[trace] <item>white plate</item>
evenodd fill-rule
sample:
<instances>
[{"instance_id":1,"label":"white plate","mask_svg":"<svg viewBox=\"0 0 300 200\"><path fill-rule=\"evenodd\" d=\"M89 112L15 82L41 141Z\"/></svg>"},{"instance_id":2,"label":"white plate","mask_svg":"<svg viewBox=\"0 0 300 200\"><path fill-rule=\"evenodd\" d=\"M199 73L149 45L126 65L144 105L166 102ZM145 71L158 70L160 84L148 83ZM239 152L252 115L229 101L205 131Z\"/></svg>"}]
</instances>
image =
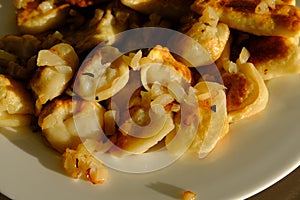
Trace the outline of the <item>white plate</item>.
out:
<instances>
[{"instance_id":1,"label":"white plate","mask_svg":"<svg viewBox=\"0 0 300 200\"><path fill-rule=\"evenodd\" d=\"M0 128L0 192L13 199L22 200L50 200L71 199L75 200L90 199L103 199L107 200L126 199L141 199L146 200L161 199L168 200L181 198L181 192L185 190L195 191L200 199L216 200L221 199L244 199L266 188L281 179L300 165L300 136L299 132L300 128L299 118L300 114L300 75L294 75L270 81L266 84L270 90L270 100L267 109L254 118L246 120L232 126L229 134L219 143L217 147L206 159L200 160L192 156L185 156L172 165L159 171L146 174L128 174L110 170L110 180L102 185L93 185L87 181L75 180L66 176L61 166L60 156L49 148L45 146L39 134L26 129L18 130ZM11 1L0 0L1 9L0 20L1 27L6 27L0 29L0 36L14 31L13 21L10 16L14 14Z\"/></svg>"}]
</instances>

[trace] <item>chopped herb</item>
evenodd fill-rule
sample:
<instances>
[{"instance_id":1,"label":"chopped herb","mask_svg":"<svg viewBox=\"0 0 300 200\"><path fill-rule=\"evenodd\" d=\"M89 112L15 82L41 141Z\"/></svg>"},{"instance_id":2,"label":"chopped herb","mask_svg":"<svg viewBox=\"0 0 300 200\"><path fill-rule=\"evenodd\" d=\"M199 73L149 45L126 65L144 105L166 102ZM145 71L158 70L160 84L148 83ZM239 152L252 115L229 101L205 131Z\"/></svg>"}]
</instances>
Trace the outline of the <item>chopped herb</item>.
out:
<instances>
[{"instance_id":1,"label":"chopped herb","mask_svg":"<svg viewBox=\"0 0 300 200\"><path fill-rule=\"evenodd\" d=\"M88 73L82 73L82 75L86 75L91 77L94 78L94 74L92 73L86 72Z\"/></svg>"}]
</instances>

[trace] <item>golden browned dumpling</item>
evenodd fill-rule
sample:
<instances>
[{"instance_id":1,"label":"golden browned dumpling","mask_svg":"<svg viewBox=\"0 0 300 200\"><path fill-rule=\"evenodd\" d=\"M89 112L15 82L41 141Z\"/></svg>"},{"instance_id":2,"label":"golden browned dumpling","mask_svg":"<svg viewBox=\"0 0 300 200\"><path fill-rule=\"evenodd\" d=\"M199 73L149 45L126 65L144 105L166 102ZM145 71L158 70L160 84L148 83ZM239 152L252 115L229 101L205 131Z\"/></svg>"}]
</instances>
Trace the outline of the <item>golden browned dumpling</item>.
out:
<instances>
[{"instance_id":1,"label":"golden browned dumpling","mask_svg":"<svg viewBox=\"0 0 300 200\"><path fill-rule=\"evenodd\" d=\"M67 148L74 149L86 138L91 138L95 139L99 136L103 129L103 117L105 110L101 105L95 102L90 102L79 100L75 100L69 99L57 99L51 102L45 106L39 116L38 123L42 130L42 133L53 148L60 152L64 152Z\"/></svg>"},{"instance_id":2,"label":"golden browned dumpling","mask_svg":"<svg viewBox=\"0 0 300 200\"><path fill-rule=\"evenodd\" d=\"M199 82L193 87L192 94L188 94L194 96L196 102L193 102L191 96L187 102L190 107L190 111L189 111L183 115L182 111L176 114L174 121L176 128L169 134L167 136L165 141L167 149L174 154L179 154L184 152L189 146L189 150L197 154L199 158L203 158L207 156L209 152L211 152L218 142L228 131L229 126L228 124L226 106L226 97L223 86L217 83L211 82Z\"/></svg>"},{"instance_id":3,"label":"golden browned dumpling","mask_svg":"<svg viewBox=\"0 0 300 200\"><path fill-rule=\"evenodd\" d=\"M37 64L39 67L30 81L30 86L36 98L36 103L37 115L43 106L46 102L53 99L58 96L62 94L67 87L69 82L72 78L76 71L78 67L79 60L77 55L72 46L64 43L60 43L52 47L48 50L43 50L39 51L37 60Z\"/></svg>"},{"instance_id":4,"label":"golden browned dumpling","mask_svg":"<svg viewBox=\"0 0 300 200\"><path fill-rule=\"evenodd\" d=\"M293 5L283 4L274 4L269 5L267 1L253 0L212 0L208 1L202 0L196 0L192 5L191 9L201 15L203 11L207 6L213 7L217 12L220 18L220 21L226 24L230 27L241 31L251 33L256 35L273 36L283 36L290 37L299 36L300 32L300 11L297 7Z\"/></svg>"},{"instance_id":5,"label":"golden browned dumpling","mask_svg":"<svg viewBox=\"0 0 300 200\"><path fill-rule=\"evenodd\" d=\"M78 71L75 82L74 87L73 85L74 92L84 99L91 101L100 101L105 100L111 97L123 88L126 84L129 78L129 66L125 63L121 57L121 53L115 47L107 46L97 50L95 54L82 65Z\"/></svg>"},{"instance_id":6,"label":"golden browned dumpling","mask_svg":"<svg viewBox=\"0 0 300 200\"><path fill-rule=\"evenodd\" d=\"M140 154L145 152L159 143L168 134L174 129L173 113L180 112L182 103L188 98L187 91L190 87L191 79L191 72L187 66L177 61L167 49L160 46L157 46L151 50L147 56L142 57L142 51L122 57L125 61L136 73L136 77L142 81L139 87L143 86L143 89L139 89L131 95L130 93L119 93L117 99L126 99L125 95L130 95L129 110L130 115L125 113L120 113L119 133L115 142L119 149L114 147L109 151L120 156L130 154ZM139 80L130 79L129 84L124 88L126 92L128 87L132 87L132 82L137 83ZM198 106L196 100L193 105Z\"/></svg>"},{"instance_id":7,"label":"golden browned dumpling","mask_svg":"<svg viewBox=\"0 0 300 200\"><path fill-rule=\"evenodd\" d=\"M248 62L250 54L244 47L239 58L236 63L236 64L229 61L224 64L225 73L221 74L226 88L227 108L229 122L235 122L244 118L252 116L262 111L266 107L268 100L268 91L266 87L265 83L262 77L253 64Z\"/></svg>"},{"instance_id":8,"label":"golden browned dumpling","mask_svg":"<svg viewBox=\"0 0 300 200\"><path fill-rule=\"evenodd\" d=\"M156 46L156 47L152 49L146 57L142 58L140 62L140 66L141 80L144 87L148 89L150 85L157 81L164 86L166 86L170 83L175 81L182 85L186 84L190 84L192 80L192 76L190 71L188 67L182 63L177 61L172 55L167 48L164 48L160 46Z\"/></svg>"},{"instance_id":9,"label":"golden browned dumpling","mask_svg":"<svg viewBox=\"0 0 300 200\"><path fill-rule=\"evenodd\" d=\"M199 18L198 22L194 23L190 29L186 33L187 36L189 36L200 44L203 49L207 52L207 56L199 54L195 59L197 59L196 66L199 66L209 64L215 61L219 58L225 47L227 41L228 41L230 33L228 26L226 24L219 22L219 17L213 7L208 7L203 11L203 15ZM195 47L190 50L190 45L182 44L184 46L181 48L188 48L183 50L184 54L189 54L193 55L199 51L199 47ZM186 56L189 57L189 55ZM203 61L200 60L203 59Z\"/></svg>"},{"instance_id":10,"label":"golden browned dumpling","mask_svg":"<svg viewBox=\"0 0 300 200\"><path fill-rule=\"evenodd\" d=\"M246 41L247 44L246 47L249 50L250 54L249 62L253 63L256 68L263 78L264 80L268 80L274 78L290 74L295 74L300 73L300 64L299 66L300 58L300 49L298 45L299 39L297 38L290 38L274 36L264 37L250 36Z\"/></svg>"},{"instance_id":11,"label":"golden browned dumpling","mask_svg":"<svg viewBox=\"0 0 300 200\"><path fill-rule=\"evenodd\" d=\"M48 1L41 1L43 2L35 1L33 3L26 1L28 2L20 2L14 1L17 7L22 8L18 10L17 19L17 23L19 30L23 33L34 34L38 34L47 31L51 30L60 26L66 21L68 13L70 9L70 5L68 4L57 5L52 1L46 0ZM26 9L22 9L23 6Z\"/></svg>"},{"instance_id":12,"label":"golden browned dumpling","mask_svg":"<svg viewBox=\"0 0 300 200\"><path fill-rule=\"evenodd\" d=\"M0 74L0 127L6 127L26 126L31 123L32 116L34 112L34 105L33 100L28 90L25 88L23 83L16 81L9 77L5 75Z\"/></svg>"}]
</instances>

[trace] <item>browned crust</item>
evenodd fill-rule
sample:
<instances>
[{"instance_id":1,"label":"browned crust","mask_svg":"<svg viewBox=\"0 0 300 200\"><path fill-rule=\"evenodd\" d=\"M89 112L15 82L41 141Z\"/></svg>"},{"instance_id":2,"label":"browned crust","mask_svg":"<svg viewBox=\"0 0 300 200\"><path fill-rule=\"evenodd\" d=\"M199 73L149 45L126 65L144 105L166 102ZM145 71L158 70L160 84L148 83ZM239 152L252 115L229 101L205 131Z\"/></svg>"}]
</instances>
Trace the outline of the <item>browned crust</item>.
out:
<instances>
[{"instance_id":1,"label":"browned crust","mask_svg":"<svg viewBox=\"0 0 300 200\"><path fill-rule=\"evenodd\" d=\"M260 2L260 0L213 0L209 1L196 0L191 7L192 10L201 15L203 11L207 6L211 6L215 8L220 17L220 21L225 23L232 28L251 33L259 35L274 36L286 36L291 37L300 35L300 9L293 5L281 4L276 4L275 8L264 14L260 14L255 12L257 6ZM243 21L246 21L246 24L239 23Z\"/></svg>"},{"instance_id":2,"label":"browned crust","mask_svg":"<svg viewBox=\"0 0 300 200\"><path fill-rule=\"evenodd\" d=\"M255 11L256 6L260 3L260 0L242 0L244 1L238 0L222 0L217 4L220 6L228 9L228 8L234 11L237 11L247 13L254 13Z\"/></svg>"},{"instance_id":3,"label":"browned crust","mask_svg":"<svg viewBox=\"0 0 300 200\"><path fill-rule=\"evenodd\" d=\"M240 109L240 108L245 101L249 96L251 89L252 84L251 83L243 74L232 74L226 73L222 75L222 76L224 83L224 84L227 89L226 91L227 105L228 112L234 111Z\"/></svg>"},{"instance_id":4,"label":"browned crust","mask_svg":"<svg viewBox=\"0 0 300 200\"><path fill-rule=\"evenodd\" d=\"M252 36L254 37L250 37L248 48L249 51L251 56L250 57L249 62L251 62L255 64L259 63L263 63L268 61L270 60L284 58L288 56L290 47L287 43L287 39L283 37L275 37L277 36L269 37L258 37Z\"/></svg>"},{"instance_id":5,"label":"browned crust","mask_svg":"<svg viewBox=\"0 0 300 200\"><path fill-rule=\"evenodd\" d=\"M237 35L238 39L234 41L231 47L231 54L230 56L231 60L235 60L239 58L239 53L244 46L250 53L249 62L253 63L254 65L261 64L265 63L271 60L275 60L282 59L288 57L291 51L294 46L288 38L277 36L262 36L248 35L241 33Z\"/></svg>"}]
</instances>

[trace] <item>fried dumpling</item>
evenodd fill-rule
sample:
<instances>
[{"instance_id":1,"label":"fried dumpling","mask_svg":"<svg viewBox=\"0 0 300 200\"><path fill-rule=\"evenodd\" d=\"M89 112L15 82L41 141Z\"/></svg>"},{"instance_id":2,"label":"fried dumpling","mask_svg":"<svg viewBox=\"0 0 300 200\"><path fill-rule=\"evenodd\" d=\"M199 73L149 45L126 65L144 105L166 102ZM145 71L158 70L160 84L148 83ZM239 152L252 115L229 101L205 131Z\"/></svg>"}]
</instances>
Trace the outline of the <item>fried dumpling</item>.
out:
<instances>
[{"instance_id":1,"label":"fried dumpling","mask_svg":"<svg viewBox=\"0 0 300 200\"><path fill-rule=\"evenodd\" d=\"M225 72L221 75L226 88L227 109L229 122L235 122L244 118L246 118L256 114L262 111L266 107L268 100L268 91L266 87L265 83L262 77L253 64L248 62L247 61L250 55L248 51L244 48L243 48L239 58L236 63L236 64L229 61L226 63L224 65Z\"/></svg>"},{"instance_id":2,"label":"fried dumpling","mask_svg":"<svg viewBox=\"0 0 300 200\"><path fill-rule=\"evenodd\" d=\"M113 147L113 152L121 154L139 154L145 152L158 143L168 134L174 129L173 114L175 112L180 112L181 105L186 97L186 90L191 87L190 85L192 80L191 73L188 67L174 58L167 48L157 46L152 49L146 57L142 57L142 53L140 51L135 54L131 54L127 57L122 57L128 64L140 77L142 89L137 91L139 93L134 93L134 97L131 97L133 103L129 103L132 107L130 110L131 115L126 115L126 120L122 114L120 118L123 123L119 125L121 134L119 134L116 143L118 147L124 151L122 153ZM123 97L117 97L117 99L124 99ZM132 87L130 81L128 87ZM138 79L135 83L139 81Z\"/></svg>"},{"instance_id":3,"label":"fried dumpling","mask_svg":"<svg viewBox=\"0 0 300 200\"><path fill-rule=\"evenodd\" d=\"M30 6L26 5L26 9L22 9L18 10L17 17L17 24L19 28L20 32L30 34L38 34L61 26L64 21L66 21L70 8L69 4L56 5L51 1L44 1L42 2L36 1L30 4L29 2ZM22 7L22 4L17 6Z\"/></svg>"},{"instance_id":4,"label":"fried dumpling","mask_svg":"<svg viewBox=\"0 0 300 200\"><path fill-rule=\"evenodd\" d=\"M268 5L265 1L255 0L212 0L208 1L202 0L196 0L191 7L192 10L201 15L203 11L207 6L213 7L217 12L220 18L220 21L227 24L231 28L239 30L245 32L251 33L255 35L272 36L277 36L294 37L300 35L300 11L295 5L282 4Z\"/></svg>"},{"instance_id":5,"label":"fried dumpling","mask_svg":"<svg viewBox=\"0 0 300 200\"><path fill-rule=\"evenodd\" d=\"M199 158L204 158L213 150L217 143L228 131L229 126L228 125L227 113L226 102L226 97L223 86L217 83L211 82L198 82L194 87L196 90L196 95L198 102L199 107L198 110L200 118L199 125L196 131L195 137L190 147L190 151L197 153Z\"/></svg>"},{"instance_id":6,"label":"fried dumpling","mask_svg":"<svg viewBox=\"0 0 300 200\"><path fill-rule=\"evenodd\" d=\"M195 88L190 87L188 91L183 93L181 98L176 98L180 104L180 112L175 112L173 118L175 127L166 137L164 141L167 149L172 155L179 156L183 155L188 149L191 145L196 137L197 131L200 125L201 118L198 105L199 106ZM177 93L172 93L175 94Z\"/></svg>"},{"instance_id":7,"label":"fried dumpling","mask_svg":"<svg viewBox=\"0 0 300 200\"><path fill-rule=\"evenodd\" d=\"M157 83L152 85L149 91L144 91L140 90L134 94L132 98L134 100L130 104L129 113L126 112L120 115L121 120L119 128L120 133L117 137L117 141L115 142L117 147L113 147L110 151L114 154L120 156L131 154L140 154L145 152L149 149L154 146L166 136L174 127L172 116L172 104L174 99L163 86Z\"/></svg>"},{"instance_id":8,"label":"fried dumpling","mask_svg":"<svg viewBox=\"0 0 300 200\"><path fill-rule=\"evenodd\" d=\"M56 99L45 106L41 112L39 116L38 123L42 130L43 135L53 148L60 152L64 152L67 148L74 149L83 141L80 141L89 138L98 139L98 138L103 130L103 118L105 110L101 105L95 102L91 102L73 99L69 98L70 99Z\"/></svg>"},{"instance_id":9,"label":"fried dumpling","mask_svg":"<svg viewBox=\"0 0 300 200\"><path fill-rule=\"evenodd\" d=\"M299 39L297 38L291 38L275 36L259 36L244 34L240 35L242 36L237 35L238 39L232 43L232 52L240 52L241 48L245 47L249 50L250 54L249 62L253 63L256 68L263 78L264 80L268 80L274 78L290 74L300 73L300 64L299 66L300 58L300 49L298 45ZM234 55L230 56L234 59Z\"/></svg>"},{"instance_id":10,"label":"fried dumpling","mask_svg":"<svg viewBox=\"0 0 300 200\"><path fill-rule=\"evenodd\" d=\"M39 67L35 73L30 81L30 87L34 94L36 98L36 109L38 114L44 104L49 100L51 100L58 96L62 94L67 87L69 83L76 71L78 67L79 60L77 55L72 46L63 42L52 47L48 50L43 50L39 51L37 60L37 64Z\"/></svg>"},{"instance_id":11,"label":"fried dumpling","mask_svg":"<svg viewBox=\"0 0 300 200\"><path fill-rule=\"evenodd\" d=\"M190 71L188 67L182 63L177 61L172 55L167 48L164 48L160 46L156 46L156 47L152 49L146 58L142 58L140 62L141 67L140 71L141 75L141 79L143 86L147 89L149 88L149 84L153 84L156 81L164 86L166 86L171 82L175 81L182 85L190 84L192 80L192 76Z\"/></svg>"},{"instance_id":12,"label":"fried dumpling","mask_svg":"<svg viewBox=\"0 0 300 200\"><path fill-rule=\"evenodd\" d=\"M31 123L32 116L34 113L34 108L33 99L30 94L30 92L25 88L23 83L15 80L5 75L0 74L0 127L6 127L26 126Z\"/></svg>"},{"instance_id":13,"label":"fried dumpling","mask_svg":"<svg viewBox=\"0 0 300 200\"><path fill-rule=\"evenodd\" d=\"M84 62L78 71L75 82L73 88L74 92L84 99L92 101L98 101L105 100L111 97L119 91L125 86L128 81L129 77L129 66L124 62L118 49L110 46L106 46L99 49L89 58Z\"/></svg>"},{"instance_id":14,"label":"fried dumpling","mask_svg":"<svg viewBox=\"0 0 300 200\"><path fill-rule=\"evenodd\" d=\"M202 16L199 18L198 22L194 23L192 26L185 34L193 39L198 42L201 46L208 53L203 55L199 54L195 59L197 59L196 63L196 67L199 66L209 64L215 61L219 58L225 47L227 41L228 41L230 33L228 26L226 24L219 22L219 16L212 7L207 7L203 12ZM184 54L195 54L195 52L199 51L199 47L194 47L190 50L190 45L184 45L183 48L185 47L188 48L183 50ZM208 58L205 58L206 54Z\"/></svg>"}]
</instances>

